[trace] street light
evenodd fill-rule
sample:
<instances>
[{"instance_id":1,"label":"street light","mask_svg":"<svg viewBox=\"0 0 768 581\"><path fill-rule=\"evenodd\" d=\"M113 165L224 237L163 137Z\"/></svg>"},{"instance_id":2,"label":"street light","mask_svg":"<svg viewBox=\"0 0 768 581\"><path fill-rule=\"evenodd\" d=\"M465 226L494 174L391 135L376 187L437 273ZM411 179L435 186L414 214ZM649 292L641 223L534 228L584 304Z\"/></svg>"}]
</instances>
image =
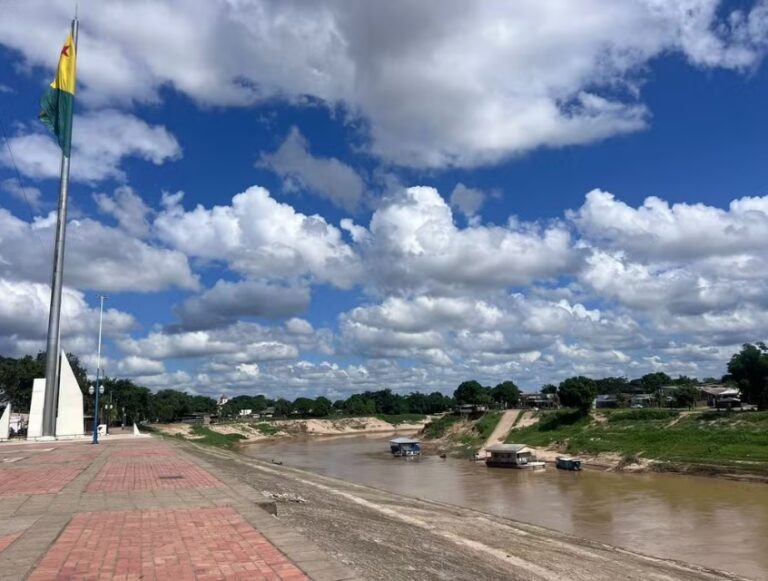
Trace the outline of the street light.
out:
<instances>
[{"instance_id":1,"label":"street light","mask_svg":"<svg viewBox=\"0 0 768 581\"><path fill-rule=\"evenodd\" d=\"M103 309L106 297L104 295L100 295L100 307L99 328L98 339L97 362L96 378L95 401L93 431L93 437L92 444L98 444L99 406L99 397L100 393L103 393L103 386L99 386L100 376L101 351L102 337Z\"/></svg>"}]
</instances>

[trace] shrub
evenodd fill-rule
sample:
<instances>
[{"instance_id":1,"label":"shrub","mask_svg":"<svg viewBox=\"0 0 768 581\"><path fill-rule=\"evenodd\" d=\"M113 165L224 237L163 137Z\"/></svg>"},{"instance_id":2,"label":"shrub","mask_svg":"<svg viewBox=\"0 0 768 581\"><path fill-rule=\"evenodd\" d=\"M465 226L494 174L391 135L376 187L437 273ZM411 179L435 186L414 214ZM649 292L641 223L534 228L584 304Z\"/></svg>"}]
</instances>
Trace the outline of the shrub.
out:
<instances>
[{"instance_id":1,"label":"shrub","mask_svg":"<svg viewBox=\"0 0 768 581\"><path fill-rule=\"evenodd\" d=\"M670 420L675 418L679 415L679 411L667 409L649 408L637 409L613 412L608 415L608 422L637 421L660 420Z\"/></svg>"},{"instance_id":2,"label":"shrub","mask_svg":"<svg viewBox=\"0 0 768 581\"><path fill-rule=\"evenodd\" d=\"M432 439L436 439L445 435L449 428L462 419L457 415L448 415L430 422L425 425L423 432L425 438Z\"/></svg>"}]
</instances>

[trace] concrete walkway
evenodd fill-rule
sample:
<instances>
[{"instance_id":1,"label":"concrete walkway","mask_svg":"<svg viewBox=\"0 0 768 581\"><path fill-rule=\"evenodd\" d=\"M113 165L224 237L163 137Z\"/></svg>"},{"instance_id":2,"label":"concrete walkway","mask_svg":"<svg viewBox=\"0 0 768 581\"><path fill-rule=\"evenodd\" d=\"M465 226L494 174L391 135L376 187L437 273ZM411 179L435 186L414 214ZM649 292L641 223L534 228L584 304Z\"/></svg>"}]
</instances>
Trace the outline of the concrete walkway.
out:
<instances>
[{"instance_id":1,"label":"concrete walkway","mask_svg":"<svg viewBox=\"0 0 768 581\"><path fill-rule=\"evenodd\" d=\"M273 515L274 507L259 493L231 475L220 475L204 461L186 454L176 446L155 438L115 439L95 446L85 441L0 445L0 576L3 580L28 579L40 581L55 579L166 580L240 579L245 580L338 580L354 578L352 573L322 552L314 543L281 524Z\"/></svg>"},{"instance_id":2,"label":"concrete walkway","mask_svg":"<svg viewBox=\"0 0 768 581\"><path fill-rule=\"evenodd\" d=\"M514 409L512 410L506 410L503 414L496 427L484 444L478 451L477 453L479 457L484 457L486 454L486 449L492 445L499 443L503 443L510 431L516 419L521 412L521 410Z\"/></svg>"}]
</instances>

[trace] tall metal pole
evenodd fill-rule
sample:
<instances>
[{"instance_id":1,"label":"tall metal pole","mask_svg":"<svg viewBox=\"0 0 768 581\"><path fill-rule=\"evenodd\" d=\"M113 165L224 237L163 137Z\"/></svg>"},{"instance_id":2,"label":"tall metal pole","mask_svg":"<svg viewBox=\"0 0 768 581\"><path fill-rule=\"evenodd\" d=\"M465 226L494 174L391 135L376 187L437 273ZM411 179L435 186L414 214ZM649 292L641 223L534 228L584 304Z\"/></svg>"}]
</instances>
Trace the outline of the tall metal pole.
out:
<instances>
[{"instance_id":1,"label":"tall metal pole","mask_svg":"<svg viewBox=\"0 0 768 581\"><path fill-rule=\"evenodd\" d=\"M100 362L101 356L102 334L103 312L104 302L106 298L104 295L100 295L100 305L99 328L98 338L97 359L96 381L95 390L95 407L94 412L93 435L92 444L98 444L99 407L100 375Z\"/></svg>"},{"instance_id":2,"label":"tall metal pole","mask_svg":"<svg viewBox=\"0 0 768 581\"><path fill-rule=\"evenodd\" d=\"M59 386L60 326L61 302L68 199L68 190L70 167L70 158L62 153L59 198L53 262L53 268L51 288L51 296L48 328L45 378L46 382L44 398L42 435L46 437L55 437ZM79 23L75 18L72 22L72 33L76 53Z\"/></svg>"}]
</instances>

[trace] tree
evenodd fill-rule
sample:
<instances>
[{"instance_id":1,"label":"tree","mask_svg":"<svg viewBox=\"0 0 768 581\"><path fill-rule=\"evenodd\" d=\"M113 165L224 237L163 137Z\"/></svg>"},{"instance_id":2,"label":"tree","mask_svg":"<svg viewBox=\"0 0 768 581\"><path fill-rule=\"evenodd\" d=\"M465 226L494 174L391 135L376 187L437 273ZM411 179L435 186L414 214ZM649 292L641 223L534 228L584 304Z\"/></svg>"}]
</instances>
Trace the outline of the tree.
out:
<instances>
[{"instance_id":1,"label":"tree","mask_svg":"<svg viewBox=\"0 0 768 581\"><path fill-rule=\"evenodd\" d=\"M520 398L520 390L513 381L506 381L499 384L491 390L491 395L494 402L495 402L505 409L509 407L516 407Z\"/></svg>"},{"instance_id":2,"label":"tree","mask_svg":"<svg viewBox=\"0 0 768 581\"><path fill-rule=\"evenodd\" d=\"M26 411L30 409L33 379L44 376L44 368L45 364L44 355L40 354L35 358L28 355L19 359L0 357L0 389L4 398L11 403L14 410L21 411Z\"/></svg>"},{"instance_id":3,"label":"tree","mask_svg":"<svg viewBox=\"0 0 768 581\"><path fill-rule=\"evenodd\" d=\"M141 421L150 417L152 393L148 388L135 385L131 380L104 377L102 383L105 388L105 394L110 394L113 399L118 415L122 415L124 409L126 420L130 423ZM85 401L90 403L92 412L93 398L89 397Z\"/></svg>"},{"instance_id":4,"label":"tree","mask_svg":"<svg viewBox=\"0 0 768 581\"><path fill-rule=\"evenodd\" d=\"M453 399L439 392L432 392L427 397L427 405L425 413L432 414L444 412L453 408L455 403Z\"/></svg>"},{"instance_id":5,"label":"tree","mask_svg":"<svg viewBox=\"0 0 768 581\"><path fill-rule=\"evenodd\" d=\"M545 394L556 394L557 392L557 386L556 386L552 384L548 384L541 387L540 393Z\"/></svg>"},{"instance_id":6,"label":"tree","mask_svg":"<svg viewBox=\"0 0 768 581\"><path fill-rule=\"evenodd\" d=\"M476 381L466 381L460 384L454 393L454 398L459 405L467 404L478 405L482 405L490 403L491 399L490 394L490 390Z\"/></svg>"},{"instance_id":7,"label":"tree","mask_svg":"<svg viewBox=\"0 0 768 581\"><path fill-rule=\"evenodd\" d=\"M330 415L333 408L330 400L320 395L314 402L313 409L313 414L317 417L326 417Z\"/></svg>"},{"instance_id":8,"label":"tree","mask_svg":"<svg viewBox=\"0 0 768 581\"><path fill-rule=\"evenodd\" d=\"M275 408L275 415L279 417L285 417L291 414L292 408L292 404L287 399L281 398L276 401L274 406Z\"/></svg>"},{"instance_id":9,"label":"tree","mask_svg":"<svg viewBox=\"0 0 768 581\"><path fill-rule=\"evenodd\" d=\"M672 384L672 378L664 372L656 372L647 374L641 377L640 380L643 386L647 391L654 392L663 386Z\"/></svg>"},{"instance_id":10,"label":"tree","mask_svg":"<svg viewBox=\"0 0 768 581\"><path fill-rule=\"evenodd\" d=\"M346 399L344 410L348 415L359 416L374 415L376 412L376 406L374 400L368 398L361 394L355 394Z\"/></svg>"},{"instance_id":11,"label":"tree","mask_svg":"<svg viewBox=\"0 0 768 581\"><path fill-rule=\"evenodd\" d=\"M628 383L626 377L609 377L595 380L597 392L600 394L608 394L617 395L626 391L628 391Z\"/></svg>"},{"instance_id":12,"label":"tree","mask_svg":"<svg viewBox=\"0 0 768 581\"><path fill-rule=\"evenodd\" d=\"M582 376L575 376L567 379L560 383L558 390L558 396L563 406L577 408L583 415L587 414L597 393L597 389L595 381L589 378Z\"/></svg>"},{"instance_id":13,"label":"tree","mask_svg":"<svg viewBox=\"0 0 768 581\"><path fill-rule=\"evenodd\" d=\"M728 369L731 379L736 382L745 398L749 403L757 405L760 410L768 410L768 348L764 343L760 342L755 344L744 344L740 352L732 356L728 364Z\"/></svg>"},{"instance_id":14,"label":"tree","mask_svg":"<svg viewBox=\"0 0 768 581\"><path fill-rule=\"evenodd\" d=\"M178 420L190 411L189 406L189 399L187 395L181 392L170 389L158 391L151 399L151 416L161 422L165 423Z\"/></svg>"},{"instance_id":15,"label":"tree","mask_svg":"<svg viewBox=\"0 0 768 581\"><path fill-rule=\"evenodd\" d=\"M699 390L691 384L682 384L674 391L674 399L676 407L685 407L692 408L695 404L699 397Z\"/></svg>"},{"instance_id":16,"label":"tree","mask_svg":"<svg viewBox=\"0 0 768 581\"><path fill-rule=\"evenodd\" d=\"M298 397L293 403L293 411L294 411L303 417L307 417L311 415L313 411L314 404L314 400L304 397Z\"/></svg>"}]
</instances>

